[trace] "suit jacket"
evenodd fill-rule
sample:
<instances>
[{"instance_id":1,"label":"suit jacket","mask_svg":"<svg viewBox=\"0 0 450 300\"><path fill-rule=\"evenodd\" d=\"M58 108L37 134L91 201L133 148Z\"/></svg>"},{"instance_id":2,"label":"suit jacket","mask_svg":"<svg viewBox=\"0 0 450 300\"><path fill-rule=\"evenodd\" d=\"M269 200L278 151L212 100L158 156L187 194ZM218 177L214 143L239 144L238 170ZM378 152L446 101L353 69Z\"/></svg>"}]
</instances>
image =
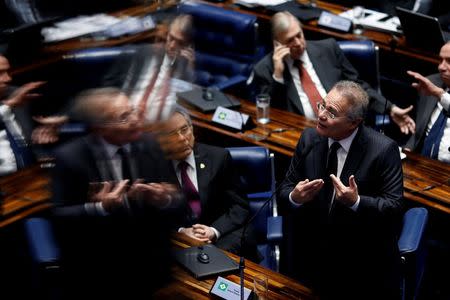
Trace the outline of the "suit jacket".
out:
<instances>
[{"instance_id":1,"label":"suit jacket","mask_svg":"<svg viewBox=\"0 0 450 300\"><path fill-rule=\"evenodd\" d=\"M150 205L145 205L137 199L129 199L130 208L119 209L105 216L98 214L89 216L83 205L88 201L89 183L113 179L110 168L102 147L95 136L89 135L70 142L57 149L55 154L56 162L53 175L53 220L55 224L56 235L65 263L65 268L68 282L83 279L83 283L77 287L76 297L88 294L98 297L122 296L136 298L144 292L149 294L164 283L169 277L171 260L170 249L170 227L169 221L170 208L163 210ZM143 178L145 182L158 182L167 177L167 169L161 168L164 158L155 141L148 136L143 136L139 141L131 143L130 166L132 179ZM146 273L154 268L158 269L158 275L155 281L148 282Z\"/></svg>"},{"instance_id":2,"label":"suit jacket","mask_svg":"<svg viewBox=\"0 0 450 300\"><path fill-rule=\"evenodd\" d=\"M426 136L426 131L428 123L435 108L439 100L439 99L433 96L425 95L421 94L418 100L416 108L416 116L415 120L416 124L416 128L415 132L409 139L405 145L405 147L409 148L418 152L420 152L422 148L424 140ZM447 88L441 79L439 74L434 74L427 77L431 82L437 86L445 89Z\"/></svg>"},{"instance_id":3,"label":"suit jacket","mask_svg":"<svg viewBox=\"0 0 450 300\"><path fill-rule=\"evenodd\" d=\"M199 194L201 203L201 214L198 220L192 220L189 206L186 203L183 223L179 223L179 227L189 227L196 223L199 223L214 227L224 236L240 228L248 217L249 213L249 209L248 204L239 192L236 180L238 177L234 172L230 154L226 149L199 143L196 143L194 147L194 155L195 159ZM172 166L172 177L171 181L178 183L175 171Z\"/></svg>"},{"instance_id":4,"label":"suit jacket","mask_svg":"<svg viewBox=\"0 0 450 300\"><path fill-rule=\"evenodd\" d=\"M345 56L334 39L326 39L317 41L307 41L307 46L306 50L317 74L325 90L329 92L335 83L341 80L348 80L355 81L361 85L369 95L370 99L370 108L378 113L384 113L386 99L369 86L369 84L363 81L358 78L358 73ZM284 80L284 84L280 84L272 78L274 68L272 59L273 51L262 59L254 68L254 83L259 91L267 91L271 96L272 106L300 114L304 116L304 111L291 75L288 67L285 62L285 69L283 74ZM391 103L388 101L388 110L390 110Z\"/></svg>"},{"instance_id":5,"label":"suit jacket","mask_svg":"<svg viewBox=\"0 0 450 300\"><path fill-rule=\"evenodd\" d=\"M354 211L336 201L330 210L330 201L327 197L323 188L313 200L305 203L296 209L292 209L292 224L291 233L295 238L292 242L292 275L304 280L309 280L312 284L332 293L358 296L358 292L371 290L383 291L387 288L398 289L399 261L397 242L403 204L403 183L401 162L398 147L394 141L364 126L360 126L351 146L340 177L343 184L347 186L350 175L355 175L360 201L358 209ZM289 194L298 182L307 179L312 180L320 178L326 180L329 176L325 174L328 148L328 139L319 135L315 129L307 129L303 133L297 147L289 169L280 189L279 200L288 203ZM344 284L349 275L352 279L352 285ZM368 299L366 294L361 298Z\"/></svg>"}]
</instances>

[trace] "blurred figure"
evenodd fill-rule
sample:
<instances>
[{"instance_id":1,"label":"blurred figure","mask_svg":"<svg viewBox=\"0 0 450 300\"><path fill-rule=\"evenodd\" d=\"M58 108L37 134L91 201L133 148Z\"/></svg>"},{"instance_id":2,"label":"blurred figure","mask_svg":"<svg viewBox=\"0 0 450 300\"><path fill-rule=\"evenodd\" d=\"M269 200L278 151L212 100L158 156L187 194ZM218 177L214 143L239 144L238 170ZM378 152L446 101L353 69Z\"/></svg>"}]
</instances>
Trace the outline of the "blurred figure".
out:
<instances>
[{"instance_id":1,"label":"blurred figure","mask_svg":"<svg viewBox=\"0 0 450 300\"><path fill-rule=\"evenodd\" d=\"M248 203L239 192L238 181L239 176L235 173L229 152L225 149L195 142L192 124L188 114L182 107L177 107L174 114L170 118L165 129L161 134L160 140L167 156L172 160L170 168L172 173L171 182L176 183L184 193L186 200L184 204L183 214L176 224L176 230L190 237L203 242L212 243L221 248L237 254L241 254L254 261L259 262L259 257L256 247L256 242L252 235L252 229L248 228L246 232L245 246L241 253L241 245L242 227L249 216L249 210Z\"/></svg>"},{"instance_id":2,"label":"blurred figure","mask_svg":"<svg viewBox=\"0 0 450 300\"><path fill-rule=\"evenodd\" d=\"M320 299L400 299L400 257L397 243L403 207L403 181L401 161L397 145L393 140L363 125L363 121L368 105L368 94L357 84L350 81L340 81L333 87L319 106L318 122L316 128L304 130L285 178L281 185L279 200L289 204L292 210L291 235L289 262L290 274L318 290Z\"/></svg>"},{"instance_id":3,"label":"blurred figure","mask_svg":"<svg viewBox=\"0 0 450 300\"><path fill-rule=\"evenodd\" d=\"M31 137L32 125L32 121L30 116L24 106L29 100L36 98L40 95L33 92L43 84L43 82L32 82L17 88L11 85L12 78L9 74L10 65L8 60L5 56L0 55L0 153L0 176L13 172L28 165L34 161L34 156L28 146Z\"/></svg>"},{"instance_id":4,"label":"blurred figure","mask_svg":"<svg viewBox=\"0 0 450 300\"><path fill-rule=\"evenodd\" d=\"M53 212L62 246L63 256L66 260L69 277L67 288L74 288L70 285L81 286L80 294L75 293L74 298L79 297L89 291L89 295L106 296L116 295L131 297L141 294L147 295L162 284L168 278L170 271L170 262L168 229L171 225L167 223L165 214L180 202L181 195L175 186L160 181L168 176L163 154L151 136L143 133L136 110L130 104L127 96L116 88L99 88L83 92L76 100L72 112L75 119L84 121L91 130L90 134L64 145L55 151L56 163L53 176ZM158 276L150 281L148 273L158 269ZM76 278L83 278L82 283Z\"/></svg>"},{"instance_id":5,"label":"blurred figure","mask_svg":"<svg viewBox=\"0 0 450 300\"><path fill-rule=\"evenodd\" d=\"M136 53L132 54L114 66L105 79L105 86L111 86L112 85L120 88L129 96L132 103L138 108L140 117L145 121L151 123L161 120L166 120L171 114L176 101L177 84L179 81L192 82L194 75L194 63L195 57L192 42L192 17L188 15L178 15L170 24L165 44L158 44L131 46L130 50Z\"/></svg>"},{"instance_id":6,"label":"blurred figure","mask_svg":"<svg viewBox=\"0 0 450 300\"><path fill-rule=\"evenodd\" d=\"M417 128L415 134L412 135L404 147L421 153L426 156L448 163L450 163L450 124L449 120L450 98L449 90L450 86L450 42L447 42L440 51L441 62L438 67L439 73L425 77L416 72L408 71L407 73L417 81L413 85L418 91L420 95L417 105L416 120Z\"/></svg>"},{"instance_id":7,"label":"blurred figure","mask_svg":"<svg viewBox=\"0 0 450 300\"><path fill-rule=\"evenodd\" d=\"M412 106L402 109L391 103L380 94L374 90L365 82L358 78L358 73L345 56L334 39L328 39L317 41L306 41L303 32L300 22L288 11L276 13L272 18L272 31L274 47L274 51L263 58L254 68L254 82L258 90L268 92L271 96L273 106L303 115L311 119L317 119L317 103L322 100L337 81L344 80L350 80L361 84L370 97L370 109L379 114L385 114L385 108L395 123L399 126L402 133L407 134L414 131L415 125L413 120L409 117L408 112L412 110Z\"/></svg>"}]
</instances>

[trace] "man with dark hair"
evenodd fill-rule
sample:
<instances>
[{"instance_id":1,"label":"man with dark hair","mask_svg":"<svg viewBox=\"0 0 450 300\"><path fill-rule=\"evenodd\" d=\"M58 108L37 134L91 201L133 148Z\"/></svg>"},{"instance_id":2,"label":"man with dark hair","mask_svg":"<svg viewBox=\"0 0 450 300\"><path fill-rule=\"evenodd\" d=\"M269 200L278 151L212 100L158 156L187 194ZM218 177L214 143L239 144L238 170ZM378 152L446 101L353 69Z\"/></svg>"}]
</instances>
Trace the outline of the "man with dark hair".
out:
<instances>
[{"instance_id":1,"label":"man with dark hair","mask_svg":"<svg viewBox=\"0 0 450 300\"><path fill-rule=\"evenodd\" d=\"M384 114L386 108L394 122L398 125L403 133L414 132L415 123L408 115L413 106L402 109L391 103L380 94L374 90L365 82L359 79L357 72L344 55L334 39L328 39L317 41L306 41L299 20L288 12L278 12L272 18L272 34L274 42L274 51L263 58L254 68L254 83L259 90L268 92L272 98L271 105L306 116L306 117L314 120L317 116L316 102L322 100L337 81L344 80L350 80L359 83L370 96L370 109L377 113Z\"/></svg>"},{"instance_id":2,"label":"man with dark hair","mask_svg":"<svg viewBox=\"0 0 450 300\"><path fill-rule=\"evenodd\" d=\"M418 81L412 84L421 94L417 104L417 115L416 117L417 129L407 142L405 147L421 153L434 159L450 163L450 124L449 120L450 102L450 96L449 92L450 84L450 42L447 42L440 51L441 62L438 67L439 73L425 77L418 73L410 71L407 72Z\"/></svg>"},{"instance_id":3,"label":"man with dark hair","mask_svg":"<svg viewBox=\"0 0 450 300\"><path fill-rule=\"evenodd\" d=\"M350 81L339 81L330 91L322 101L318 103L318 122L315 129L308 129L303 132L285 179L282 183L278 200L291 204L292 222L292 245L290 259L290 275L308 283L318 290L321 299L397 299L400 294L399 268L400 259L397 245L403 202L403 183L401 163L398 147L394 141L362 124L368 104L368 94L357 84Z\"/></svg>"}]
</instances>

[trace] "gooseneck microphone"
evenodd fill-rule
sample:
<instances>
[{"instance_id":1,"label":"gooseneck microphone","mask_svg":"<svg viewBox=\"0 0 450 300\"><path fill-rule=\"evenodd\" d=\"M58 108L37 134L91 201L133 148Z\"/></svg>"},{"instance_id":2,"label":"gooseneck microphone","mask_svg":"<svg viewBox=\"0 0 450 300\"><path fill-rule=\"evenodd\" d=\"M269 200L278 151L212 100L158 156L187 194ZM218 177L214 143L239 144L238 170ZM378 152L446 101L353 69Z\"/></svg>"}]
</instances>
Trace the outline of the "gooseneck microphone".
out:
<instances>
[{"instance_id":1,"label":"gooseneck microphone","mask_svg":"<svg viewBox=\"0 0 450 300\"><path fill-rule=\"evenodd\" d=\"M243 250L245 243L245 234L248 227L252 222L267 205L272 201L275 196L279 191L282 185L283 184L279 184L275 189L270 197L266 200L264 202L258 209L244 224L240 242L240 259L239 263L240 277L240 299L244 300L244 279L245 259L243 254ZM288 178L294 170L296 170L300 163L310 152L319 141L315 141L310 144L303 150L299 156L298 160L295 165L290 167L285 177Z\"/></svg>"}]
</instances>

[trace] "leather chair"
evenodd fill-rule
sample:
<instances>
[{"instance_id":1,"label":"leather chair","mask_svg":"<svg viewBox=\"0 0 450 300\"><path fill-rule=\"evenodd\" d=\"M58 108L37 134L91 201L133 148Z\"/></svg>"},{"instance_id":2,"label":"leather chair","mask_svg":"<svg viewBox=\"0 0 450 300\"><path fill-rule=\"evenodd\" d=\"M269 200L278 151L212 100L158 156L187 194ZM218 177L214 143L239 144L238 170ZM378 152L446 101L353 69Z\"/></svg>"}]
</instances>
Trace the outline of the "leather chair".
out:
<instances>
[{"instance_id":1,"label":"leather chair","mask_svg":"<svg viewBox=\"0 0 450 300\"><path fill-rule=\"evenodd\" d=\"M232 156L233 164L240 178L241 187L249 201L251 216L255 218L250 221L255 229L257 237L257 245L258 249L264 258L260 264L275 271L279 271L279 266L280 252L279 245L282 239L282 217L278 216L277 205L275 195L274 159L273 154L270 154L268 149L261 147L233 147L227 148Z\"/></svg>"},{"instance_id":2,"label":"leather chair","mask_svg":"<svg viewBox=\"0 0 450 300\"><path fill-rule=\"evenodd\" d=\"M379 59L379 49L372 40L356 40L354 41L339 41L337 42L339 46L344 53L346 57L359 73L359 77L370 85L373 89L379 93L381 93L380 82ZM389 115L377 114L373 116L369 114L369 124L374 124L375 128L380 130L384 130L384 127L390 124L390 120Z\"/></svg>"},{"instance_id":3,"label":"leather chair","mask_svg":"<svg viewBox=\"0 0 450 300\"><path fill-rule=\"evenodd\" d=\"M179 13L189 14L193 17L195 33L194 36L194 42L196 53L196 83L202 86L209 87L216 87L222 90L235 91L245 87L245 82L250 74L254 64L264 55L264 48L258 45L257 29L258 25L256 16L229 10L207 4L189 2L179 5Z\"/></svg>"},{"instance_id":4,"label":"leather chair","mask_svg":"<svg viewBox=\"0 0 450 300\"><path fill-rule=\"evenodd\" d=\"M427 251L425 243L425 231L428 220L428 209L421 207L414 207L416 208L411 208L404 214L403 223L401 234L398 243L403 267L402 274L401 288L402 290L402 300L415 300L418 296L422 279L424 273Z\"/></svg>"}]
</instances>

